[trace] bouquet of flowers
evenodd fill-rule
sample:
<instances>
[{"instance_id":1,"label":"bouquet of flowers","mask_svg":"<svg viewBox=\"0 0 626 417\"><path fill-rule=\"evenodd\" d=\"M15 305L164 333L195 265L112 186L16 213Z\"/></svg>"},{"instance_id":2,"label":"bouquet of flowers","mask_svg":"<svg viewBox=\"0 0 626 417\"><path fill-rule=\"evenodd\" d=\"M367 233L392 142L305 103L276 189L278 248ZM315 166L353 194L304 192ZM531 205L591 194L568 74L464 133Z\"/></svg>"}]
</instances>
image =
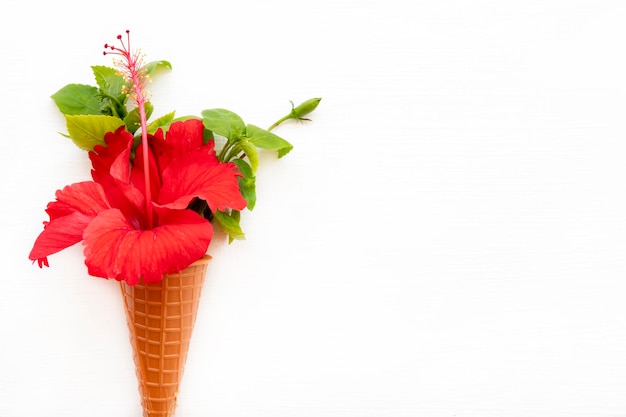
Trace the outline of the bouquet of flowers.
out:
<instances>
[{"instance_id":1,"label":"bouquet of flowers","mask_svg":"<svg viewBox=\"0 0 626 417\"><path fill-rule=\"evenodd\" d=\"M207 250L213 236L213 225L221 228L231 240L245 238L240 223L240 212L245 209L252 210L256 202L255 185L260 149L275 151L280 159L292 149L291 143L271 132L275 127L288 120L302 120L319 105L320 99L314 98L292 107L290 112L267 129L245 123L236 113L220 108L203 110L200 116L177 117L171 112L152 119L153 108L146 86L157 68L172 69L168 61L145 62L143 54L131 48L129 30L125 37L117 35L118 45L104 44L104 54L114 56L114 67L91 66L97 86L70 83L51 96L65 118L68 138L87 152L92 165L91 180L71 184L56 192L56 199L48 204L46 211L49 216L28 257L40 267L49 266L48 257L79 242L83 243L85 260L89 275L121 281L145 416L171 416L173 412L207 260Z\"/></svg>"}]
</instances>

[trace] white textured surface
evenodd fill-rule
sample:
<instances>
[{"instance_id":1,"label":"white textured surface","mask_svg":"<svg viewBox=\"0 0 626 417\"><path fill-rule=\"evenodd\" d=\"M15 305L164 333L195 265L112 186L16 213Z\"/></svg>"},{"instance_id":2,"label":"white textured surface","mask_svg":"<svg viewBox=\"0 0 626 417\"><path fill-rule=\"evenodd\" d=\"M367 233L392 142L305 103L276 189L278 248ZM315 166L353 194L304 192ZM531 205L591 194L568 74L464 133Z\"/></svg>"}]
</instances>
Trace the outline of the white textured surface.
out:
<instances>
[{"instance_id":1,"label":"white textured surface","mask_svg":"<svg viewBox=\"0 0 626 417\"><path fill-rule=\"evenodd\" d=\"M200 3L181 0L162 7L150 2L107 3L98 7L66 0L42 4L7 0L0 21L2 139L0 143L2 262L4 269L0 294L0 417L139 417L138 395L121 302L115 283L86 276L79 245L50 258L51 268L40 270L26 259L56 189L89 176L86 156L58 134L65 127L49 96L67 82L93 83L89 65L109 65L100 48L127 27L150 60L169 59L175 68L152 83L156 113L198 114L204 108L223 107L239 113L246 121L266 127L290 107L288 101L324 97L312 124L287 125L276 131L296 146L284 161L266 157L258 175L259 204L242 222L249 239L229 245L216 241L176 417L259 417L626 417L626 25L626 3L617 0L433 1L416 0L217 2Z\"/></svg>"}]
</instances>

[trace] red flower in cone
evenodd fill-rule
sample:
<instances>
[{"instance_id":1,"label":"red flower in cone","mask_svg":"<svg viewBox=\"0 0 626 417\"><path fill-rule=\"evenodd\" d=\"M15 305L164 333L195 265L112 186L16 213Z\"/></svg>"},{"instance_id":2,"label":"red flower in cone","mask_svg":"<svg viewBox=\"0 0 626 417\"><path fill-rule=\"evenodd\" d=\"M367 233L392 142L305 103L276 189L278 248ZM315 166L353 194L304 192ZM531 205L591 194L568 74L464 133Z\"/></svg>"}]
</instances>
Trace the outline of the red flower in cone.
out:
<instances>
[{"instance_id":1,"label":"red flower in cone","mask_svg":"<svg viewBox=\"0 0 626 417\"><path fill-rule=\"evenodd\" d=\"M204 200L212 211L231 209L240 210L247 206L238 188L238 173L234 164L218 162L211 142L203 143L204 128L201 121L193 119L172 124L165 137L160 128L154 136L149 136L148 158L151 174L151 221L144 209L147 195L144 185L143 156L142 148L137 149L137 156L131 161L133 136L122 128L105 136L106 146L97 145L89 155L93 165L92 176L95 182L84 182L71 185L57 192L57 201L50 203L47 209L50 219L35 244L29 258L47 266L47 256L81 241L85 244L85 262L91 275L122 280L134 286L141 278L147 283L160 281L164 274L179 271L204 255L212 238L213 230L209 221L187 207L196 199Z\"/></svg>"}]
</instances>

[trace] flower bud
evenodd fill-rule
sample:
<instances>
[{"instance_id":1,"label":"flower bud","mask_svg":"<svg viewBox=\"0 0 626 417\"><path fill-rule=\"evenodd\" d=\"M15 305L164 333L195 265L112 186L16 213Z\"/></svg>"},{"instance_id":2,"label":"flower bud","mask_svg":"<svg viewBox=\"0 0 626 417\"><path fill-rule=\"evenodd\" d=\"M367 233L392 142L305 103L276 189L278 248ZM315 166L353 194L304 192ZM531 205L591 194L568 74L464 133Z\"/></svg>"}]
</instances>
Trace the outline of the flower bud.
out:
<instances>
[{"instance_id":1,"label":"flower bud","mask_svg":"<svg viewBox=\"0 0 626 417\"><path fill-rule=\"evenodd\" d=\"M318 105L322 98L312 98L305 101L296 107L294 107L292 102L292 117L299 120L304 116L312 112L316 109Z\"/></svg>"},{"instance_id":2,"label":"flower bud","mask_svg":"<svg viewBox=\"0 0 626 417\"><path fill-rule=\"evenodd\" d=\"M306 120L311 120L302 117L312 112L316 109L318 105L322 98L313 98L305 101L296 107L294 107L293 102L291 102L292 108L291 112L277 121L266 130L270 131L279 125L287 120L293 119L301 121Z\"/></svg>"}]
</instances>

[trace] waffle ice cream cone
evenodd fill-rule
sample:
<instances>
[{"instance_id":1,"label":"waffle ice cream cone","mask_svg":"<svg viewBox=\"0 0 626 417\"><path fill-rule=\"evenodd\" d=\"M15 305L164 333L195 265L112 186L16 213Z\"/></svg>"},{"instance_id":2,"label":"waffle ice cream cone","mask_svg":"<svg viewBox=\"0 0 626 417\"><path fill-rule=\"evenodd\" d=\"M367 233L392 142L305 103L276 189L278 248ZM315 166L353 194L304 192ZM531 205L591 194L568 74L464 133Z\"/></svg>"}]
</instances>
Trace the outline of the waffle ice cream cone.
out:
<instances>
[{"instance_id":1,"label":"waffle ice cream cone","mask_svg":"<svg viewBox=\"0 0 626 417\"><path fill-rule=\"evenodd\" d=\"M135 365L144 417L172 417L176 408L178 391L182 378L207 266L210 256L207 255L178 273L165 275L159 284L138 284L132 287L121 281L121 286Z\"/></svg>"}]
</instances>

